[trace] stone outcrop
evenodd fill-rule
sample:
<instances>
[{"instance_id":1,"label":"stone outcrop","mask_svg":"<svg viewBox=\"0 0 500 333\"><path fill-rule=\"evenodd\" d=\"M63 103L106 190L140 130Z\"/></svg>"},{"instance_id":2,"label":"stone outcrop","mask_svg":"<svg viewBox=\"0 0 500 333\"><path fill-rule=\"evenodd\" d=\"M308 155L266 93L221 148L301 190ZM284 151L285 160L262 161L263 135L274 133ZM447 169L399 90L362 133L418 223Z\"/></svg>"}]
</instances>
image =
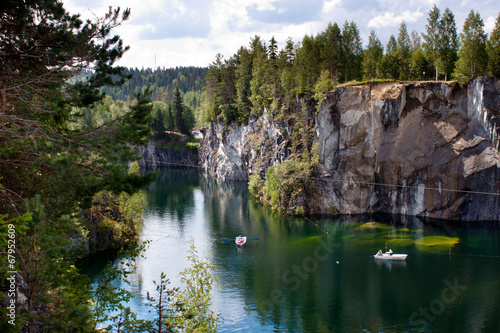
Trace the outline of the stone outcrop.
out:
<instances>
[{"instance_id":1,"label":"stone outcrop","mask_svg":"<svg viewBox=\"0 0 500 333\"><path fill-rule=\"evenodd\" d=\"M486 77L475 80L465 88L453 82L425 82L410 84L382 84L339 88L328 94L321 106L317 120L317 137L320 149L320 165L323 171L316 199L310 201L309 212L327 213L327 207L336 206L341 213L352 214L378 212L446 219L467 220L500 220L499 172L500 160L498 149L498 139L499 81Z\"/></svg>"},{"instance_id":2,"label":"stone outcrop","mask_svg":"<svg viewBox=\"0 0 500 333\"><path fill-rule=\"evenodd\" d=\"M185 150L165 148L161 148L161 144L159 142L152 140L145 146L136 147L138 154L141 158L138 163L141 168L154 169L162 167L180 168L191 167L198 167L198 154L194 152Z\"/></svg>"},{"instance_id":3,"label":"stone outcrop","mask_svg":"<svg viewBox=\"0 0 500 333\"><path fill-rule=\"evenodd\" d=\"M330 214L335 211L344 214L361 214L377 212L457 220L500 220L500 161L499 146L500 84L498 80L483 76L462 87L454 82L422 82L402 84L393 83L340 87L328 93L322 102L316 118L316 140L319 146L320 176L316 182L317 192L313 197L305 198L305 208L307 214ZM272 116L265 114L247 125L225 128L218 124L212 124L206 131L200 152L200 165L214 175L228 179L247 180L249 173L258 172L263 175L270 166L288 159L287 125L274 120Z\"/></svg>"},{"instance_id":4,"label":"stone outcrop","mask_svg":"<svg viewBox=\"0 0 500 333\"><path fill-rule=\"evenodd\" d=\"M202 132L204 137L199 152L200 166L211 174L219 178L234 180L248 180L249 175L253 173L259 173L263 176L269 167L277 163L283 162L288 156L287 148L289 143L288 136L288 127L284 121L275 121L271 114L267 112L257 119L252 118L247 125L233 125L227 129L220 123L213 123Z\"/></svg>"}]
</instances>

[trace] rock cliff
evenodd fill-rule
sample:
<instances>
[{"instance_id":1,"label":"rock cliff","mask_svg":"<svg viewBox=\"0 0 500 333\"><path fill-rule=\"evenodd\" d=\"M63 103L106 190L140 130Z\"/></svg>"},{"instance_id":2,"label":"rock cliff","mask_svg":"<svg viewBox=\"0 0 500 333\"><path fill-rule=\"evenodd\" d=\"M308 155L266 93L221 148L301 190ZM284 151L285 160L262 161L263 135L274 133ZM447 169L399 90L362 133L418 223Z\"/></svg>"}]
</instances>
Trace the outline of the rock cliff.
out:
<instances>
[{"instance_id":1,"label":"rock cliff","mask_svg":"<svg viewBox=\"0 0 500 333\"><path fill-rule=\"evenodd\" d=\"M227 129L220 123L212 123L203 133L204 138L199 149L199 158L201 167L216 177L232 180L248 180L249 175L253 173L259 173L263 176L269 167L277 163L281 163L288 157L289 153L287 148L289 143L288 136L288 125L282 120L276 122L271 114L267 112L257 119L252 118L247 125L233 125Z\"/></svg>"},{"instance_id":2,"label":"rock cliff","mask_svg":"<svg viewBox=\"0 0 500 333\"><path fill-rule=\"evenodd\" d=\"M162 167L181 167L179 168L188 167L198 167L198 155L194 152L184 150L164 148L160 148L159 142L152 140L145 146L137 147L138 155L142 158L137 162L141 168L154 169Z\"/></svg>"},{"instance_id":3,"label":"rock cliff","mask_svg":"<svg viewBox=\"0 0 500 333\"><path fill-rule=\"evenodd\" d=\"M457 220L500 220L500 158L499 149L500 121L500 81L484 76L462 87L454 82L383 83L335 88L322 102L316 117L316 140L319 146L320 176L316 181L317 191L313 197L305 198L306 214L327 214L335 211L344 214L360 214L378 212ZM268 167L287 158L287 125L273 120L272 116L266 114L244 126L236 126L226 129L214 123L206 132L200 153L200 162L203 168L219 177L244 180L253 172L264 174Z\"/></svg>"}]
</instances>

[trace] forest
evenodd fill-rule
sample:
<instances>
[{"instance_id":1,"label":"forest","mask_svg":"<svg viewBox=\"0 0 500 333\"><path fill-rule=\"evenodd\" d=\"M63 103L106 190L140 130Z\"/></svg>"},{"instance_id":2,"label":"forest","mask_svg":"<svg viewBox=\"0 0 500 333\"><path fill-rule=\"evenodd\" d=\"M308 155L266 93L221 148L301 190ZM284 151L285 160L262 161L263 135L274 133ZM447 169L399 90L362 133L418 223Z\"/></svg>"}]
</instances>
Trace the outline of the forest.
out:
<instances>
[{"instance_id":1,"label":"forest","mask_svg":"<svg viewBox=\"0 0 500 333\"><path fill-rule=\"evenodd\" d=\"M365 49L356 23L346 21L341 27L336 23L329 23L325 30L315 36L305 35L300 43L295 44L290 37L280 50L274 36L267 42L257 35L251 39L248 47L242 47L227 60L220 53L209 67L202 105L202 119L209 122L220 118L225 124L235 123L240 124L246 123L250 116L260 115L265 108L277 114L290 109L304 98L319 104L327 91L340 84L355 84L359 82L425 80L456 80L462 83L481 75L500 76L500 14L489 37L484 30L484 22L479 13L471 10L460 34L457 30L454 15L447 7L442 13L435 4L428 14L425 32L409 31L403 20L396 35L392 34L384 48L375 32L371 31Z\"/></svg>"},{"instance_id":2,"label":"forest","mask_svg":"<svg viewBox=\"0 0 500 333\"><path fill-rule=\"evenodd\" d=\"M166 103L171 102L175 87L179 87L180 91L184 94L191 92L201 92L205 85L205 76L208 68L190 67L178 67L174 68L158 68L154 70L150 68L143 69L131 68L124 69L124 75L130 75L130 79L122 85L118 87L106 86L101 89L115 100L129 101L134 99L135 94L143 91L145 87L149 86L151 91L151 99L155 101L160 101Z\"/></svg>"}]
</instances>

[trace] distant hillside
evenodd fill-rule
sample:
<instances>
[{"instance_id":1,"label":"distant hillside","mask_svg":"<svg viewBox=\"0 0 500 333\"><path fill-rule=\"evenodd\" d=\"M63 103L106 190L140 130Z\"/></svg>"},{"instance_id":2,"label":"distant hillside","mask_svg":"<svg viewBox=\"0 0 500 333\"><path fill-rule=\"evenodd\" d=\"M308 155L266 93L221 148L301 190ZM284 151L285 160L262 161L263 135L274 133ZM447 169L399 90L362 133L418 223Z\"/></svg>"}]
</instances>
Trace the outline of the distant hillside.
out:
<instances>
[{"instance_id":1,"label":"distant hillside","mask_svg":"<svg viewBox=\"0 0 500 333\"><path fill-rule=\"evenodd\" d=\"M130 68L125 72L133 75L132 79L120 87L107 87L102 90L109 95L115 100L120 100L127 101L133 98L134 94L144 89L150 84L153 93L151 97L153 101L162 101L166 103L170 102L172 98L172 92L177 84L184 94L190 91L197 92L201 92L206 83L205 78L208 68L192 67L175 67L177 68L159 69L154 70L150 68L144 69Z\"/></svg>"}]
</instances>

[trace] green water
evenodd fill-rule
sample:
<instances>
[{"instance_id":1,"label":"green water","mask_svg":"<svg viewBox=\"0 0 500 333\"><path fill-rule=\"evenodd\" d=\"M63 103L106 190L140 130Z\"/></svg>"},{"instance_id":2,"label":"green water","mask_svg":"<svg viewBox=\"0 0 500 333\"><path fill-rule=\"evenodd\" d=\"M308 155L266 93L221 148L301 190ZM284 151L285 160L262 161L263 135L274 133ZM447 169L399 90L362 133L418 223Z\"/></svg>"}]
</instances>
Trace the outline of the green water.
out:
<instances>
[{"instance_id":1,"label":"green water","mask_svg":"<svg viewBox=\"0 0 500 333\"><path fill-rule=\"evenodd\" d=\"M147 291L154 292L153 280L159 280L160 272L164 271L175 286L179 284L178 273L187 266L186 255L189 240L193 238L201 255L211 255L219 282L214 291L213 309L224 317L220 332L498 332L500 324L500 230L496 224L424 223L415 218L402 219L391 216L358 217L338 219L315 219L288 218L274 214L250 197L244 183L217 181L197 171L163 170L156 182L148 190L148 206L144 216L145 222L141 239L151 241L144 258L138 258L138 271L130 278L132 290L136 296L131 304L140 317L152 316L145 305ZM373 255L380 249L386 251L386 246L395 252L408 254L407 261L395 262L374 259ZM250 238L243 247L237 247L232 239L241 234Z\"/></svg>"}]
</instances>

